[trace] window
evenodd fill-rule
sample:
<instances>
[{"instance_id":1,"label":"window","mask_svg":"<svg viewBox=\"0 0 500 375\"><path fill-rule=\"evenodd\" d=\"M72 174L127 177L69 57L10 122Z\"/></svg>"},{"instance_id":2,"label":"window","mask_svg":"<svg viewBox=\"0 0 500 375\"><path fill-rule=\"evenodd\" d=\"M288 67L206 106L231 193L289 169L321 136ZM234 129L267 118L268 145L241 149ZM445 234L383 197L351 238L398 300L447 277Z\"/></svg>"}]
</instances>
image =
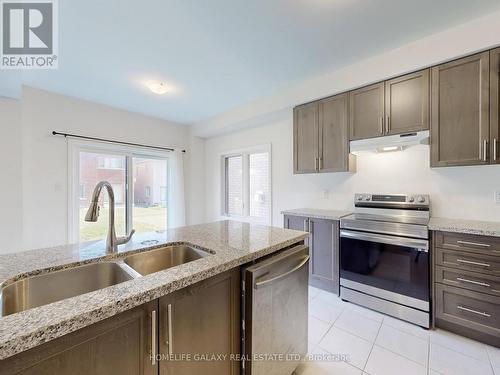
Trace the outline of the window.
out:
<instances>
[{"instance_id":1,"label":"window","mask_svg":"<svg viewBox=\"0 0 500 375\"><path fill-rule=\"evenodd\" d=\"M109 210L109 201L107 193L103 190L99 199L101 209L97 223L83 221L88 209L94 188L101 181L108 181L112 186L115 198L115 224L117 236L124 236L133 229L138 233L168 229L167 215L168 159L167 153L134 148L88 142L71 141L70 150L70 163L72 170L70 177L70 214L69 237L71 242L105 239L108 231Z\"/></svg>"},{"instance_id":2,"label":"window","mask_svg":"<svg viewBox=\"0 0 500 375\"><path fill-rule=\"evenodd\" d=\"M259 146L225 155L222 156L223 164L223 215L241 219L247 221L260 223L271 224L271 169L270 146Z\"/></svg>"}]
</instances>

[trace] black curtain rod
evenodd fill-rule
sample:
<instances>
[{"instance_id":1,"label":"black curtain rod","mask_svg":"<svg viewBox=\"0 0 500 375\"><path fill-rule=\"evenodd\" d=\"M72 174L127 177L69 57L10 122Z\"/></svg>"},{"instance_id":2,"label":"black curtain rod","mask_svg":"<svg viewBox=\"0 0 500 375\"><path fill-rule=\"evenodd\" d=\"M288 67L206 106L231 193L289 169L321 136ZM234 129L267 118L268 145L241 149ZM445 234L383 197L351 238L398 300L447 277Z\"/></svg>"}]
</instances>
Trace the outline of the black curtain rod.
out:
<instances>
[{"instance_id":1,"label":"black curtain rod","mask_svg":"<svg viewBox=\"0 0 500 375\"><path fill-rule=\"evenodd\" d=\"M170 148L155 146L146 145L134 143L120 141L104 139L100 138L85 136L66 133L62 133L54 131L52 131L52 135L57 136L61 136L75 138L90 140L106 142L131 146L135 146L147 148L158 149L166 151L175 151L174 149ZM184 154L187 150L181 150Z\"/></svg>"}]
</instances>

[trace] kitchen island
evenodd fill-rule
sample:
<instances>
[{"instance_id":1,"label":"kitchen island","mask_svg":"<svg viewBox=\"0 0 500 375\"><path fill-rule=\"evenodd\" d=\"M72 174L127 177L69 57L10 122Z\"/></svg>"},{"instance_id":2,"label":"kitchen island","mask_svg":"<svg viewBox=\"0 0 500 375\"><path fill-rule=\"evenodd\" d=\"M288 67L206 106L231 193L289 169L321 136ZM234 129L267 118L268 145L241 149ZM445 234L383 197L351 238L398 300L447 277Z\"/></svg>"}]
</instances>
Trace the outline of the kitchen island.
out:
<instances>
[{"instance_id":1,"label":"kitchen island","mask_svg":"<svg viewBox=\"0 0 500 375\"><path fill-rule=\"evenodd\" d=\"M131 242L120 247L118 253L106 254L104 241L69 245L45 249L33 250L0 256L0 279L3 288L14 282L24 278L92 263L115 261L131 254L172 245L190 245L209 254L197 260L127 281L99 290L5 316L0 318L0 361L87 327L119 314L127 311L238 267L302 241L307 237L307 233L291 230L231 221L221 221L212 223L196 225L141 235L136 235Z\"/></svg>"}]
</instances>

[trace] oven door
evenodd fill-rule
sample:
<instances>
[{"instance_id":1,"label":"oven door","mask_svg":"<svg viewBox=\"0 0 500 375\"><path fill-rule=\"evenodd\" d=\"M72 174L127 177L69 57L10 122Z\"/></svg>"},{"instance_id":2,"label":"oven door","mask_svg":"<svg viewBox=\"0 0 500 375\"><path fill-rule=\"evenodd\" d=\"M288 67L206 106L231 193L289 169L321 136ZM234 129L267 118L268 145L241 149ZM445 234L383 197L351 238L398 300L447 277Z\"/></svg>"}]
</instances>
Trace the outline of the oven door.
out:
<instances>
[{"instance_id":1,"label":"oven door","mask_svg":"<svg viewBox=\"0 0 500 375\"><path fill-rule=\"evenodd\" d=\"M348 288L401 304L427 311L429 310L429 254L428 250L429 244L427 240L377 234L347 230L340 230L340 271L341 285Z\"/></svg>"}]
</instances>

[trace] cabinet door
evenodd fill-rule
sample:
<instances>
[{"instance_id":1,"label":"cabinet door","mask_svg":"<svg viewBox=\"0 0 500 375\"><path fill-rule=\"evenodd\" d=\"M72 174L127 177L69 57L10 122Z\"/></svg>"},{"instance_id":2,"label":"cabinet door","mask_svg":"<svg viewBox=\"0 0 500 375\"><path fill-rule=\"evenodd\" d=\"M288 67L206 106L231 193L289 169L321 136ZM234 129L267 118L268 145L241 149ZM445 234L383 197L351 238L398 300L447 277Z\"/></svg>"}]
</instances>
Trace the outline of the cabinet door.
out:
<instances>
[{"instance_id":1,"label":"cabinet door","mask_svg":"<svg viewBox=\"0 0 500 375\"><path fill-rule=\"evenodd\" d=\"M240 370L240 362L230 360L230 354L240 354L240 270L235 269L175 292L160 299L160 353L164 356L171 355L174 360L165 359L160 362L160 375L191 375L195 374L214 375L238 375ZM211 356L223 355L228 356L219 360L214 360ZM190 356L190 360L184 360L183 356Z\"/></svg>"},{"instance_id":2,"label":"cabinet door","mask_svg":"<svg viewBox=\"0 0 500 375\"><path fill-rule=\"evenodd\" d=\"M490 162L496 164L500 163L500 123L499 119L500 115L500 73L500 47L491 51L490 52L490 126L490 139L491 145Z\"/></svg>"},{"instance_id":3,"label":"cabinet door","mask_svg":"<svg viewBox=\"0 0 500 375\"><path fill-rule=\"evenodd\" d=\"M0 362L0 374L19 375L107 375L111 374L130 375L150 375L157 374L158 368L158 362L152 363L151 350L152 339L155 341L155 353L157 346L157 325L152 322L153 311L157 319L157 300L151 302L122 313L24 352Z\"/></svg>"},{"instance_id":4,"label":"cabinet door","mask_svg":"<svg viewBox=\"0 0 500 375\"><path fill-rule=\"evenodd\" d=\"M294 110L294 174L305 173L313 173L317 172L318 164L319 135L318 116L318 103L314 102L297 107Z\"/></svg>"},{"instance_id":5,"label":"cabinet door","mask_svg":"<svg viewBox=\"0 0 500 375\"><path fill-rule=\"evenodd\" d=\"M447 166L489 164L488 152L489 132L489 51L468 57L432 68L431 96L432 100L431 111L431 166L436 167Z\"/></svg>"},{"instance_id":6,"label":"cabinet door","mask_svg":"<svg viewBox=\"0 0 500 375\"><path fill-rule=\"evenodd\" d=\"M348 94L342 94L321 101L319 104L319 130L320 134L319 153L319 172L336 172L349 170L349 144L348 123L347 119L348 113Z\"/></svg>"},{"instance_id":7,"label":"cabinet door","mask_svg":"<svg viewBox=\"0 0 500 375\"><path fill-rule=\"evenodd\" d=\"M384 83L382 82L355 90L349 93L349 103L350 109L349 113L350 135L350 139L353 140L382 136L384 132Z\"/></svg>"},{"instance_id":8,"label":"cabinet door","mask_svg":"<svg viewBox=\"0 0 500 375\"><path fill-rule=\"evenodd\" d=\"M310 218L310 225L311 238L310 249L311 256L310 267L310 285L312 285L339 294L339 225L338 221Z\"/></svg>"},{"instance_id":9,"label":"cabinet door","mask_svg":"<svg viewBox=\"0 0 500 375\"><path fill-rule=\"evenodd\" d=\"M385 110L386 120L385 122L387 134L396 134L429 129L429 100L430 96L429 79L429 68L422 71L410 74L390 80L385 82Z\"/></svg>"}]
</instances>

